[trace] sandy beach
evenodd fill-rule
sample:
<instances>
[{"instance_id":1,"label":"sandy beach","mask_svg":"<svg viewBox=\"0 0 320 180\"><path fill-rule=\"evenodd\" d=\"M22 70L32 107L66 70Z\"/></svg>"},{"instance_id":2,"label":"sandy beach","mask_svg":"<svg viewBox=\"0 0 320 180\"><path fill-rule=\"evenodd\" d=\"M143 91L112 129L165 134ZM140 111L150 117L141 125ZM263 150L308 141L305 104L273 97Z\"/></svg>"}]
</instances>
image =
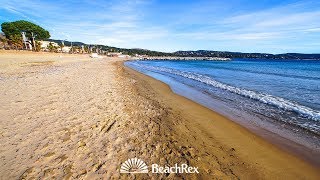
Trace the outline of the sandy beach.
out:
<instances>
[{"instance_id":1,"label":"sandy beach","mask_svg":"<svg viewBox=\"0 0 320 180\"><path fill-rule=\"evenodd\" d=\"M156 179L162 178L173 179L179 178L183 179L320 179L319 167L311 164L273 145L230 120L204 107L185 98L173 93L167 85L123 66L125 59L105 57L101 59L93 59L86 55L75 55L52 53L40 53L9 51L0 51L0 179L41 179L45 178L54 179ZM155 163L172 166L176 163L186 163L193 166L199 167L200 174L120 174L119 169L121 164L128 158L138 157L148 164Z\"/></svg>"}]
</instances>

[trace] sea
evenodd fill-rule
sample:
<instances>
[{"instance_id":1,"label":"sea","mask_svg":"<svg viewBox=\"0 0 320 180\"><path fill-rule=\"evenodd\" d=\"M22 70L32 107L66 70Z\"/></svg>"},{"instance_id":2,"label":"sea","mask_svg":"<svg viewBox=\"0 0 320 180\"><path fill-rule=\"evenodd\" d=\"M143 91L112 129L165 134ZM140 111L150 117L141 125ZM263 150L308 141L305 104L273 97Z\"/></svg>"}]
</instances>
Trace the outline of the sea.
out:
<instances>
[{"instance_id":1,"label":"sea","mask_svg":"<svg viewBox=\"0 0 320 180\"><path fill-rule=\"evenodd\" d=\"M159 80L169 85L174 92L198 103L239 122L256 126L263 127L267 124L275 126L280 130L285 127L286 130L299 131L305 131L319 139L320 133L320 60L296 60L244 59L233 59L229 61L185 60L137 60L125 62L125 65L135 70Z\"/></svg>"}]
</instances>

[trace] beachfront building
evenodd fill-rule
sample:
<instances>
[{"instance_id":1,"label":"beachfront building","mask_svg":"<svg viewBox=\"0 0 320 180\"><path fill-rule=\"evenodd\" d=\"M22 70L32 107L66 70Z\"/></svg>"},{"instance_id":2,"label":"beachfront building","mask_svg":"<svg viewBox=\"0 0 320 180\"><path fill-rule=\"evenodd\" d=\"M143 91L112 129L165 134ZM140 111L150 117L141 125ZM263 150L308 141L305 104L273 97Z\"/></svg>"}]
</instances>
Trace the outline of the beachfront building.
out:
<instances>
[{"instance_id":1,"label":"beachfront building","mask_svg":"<svg viewBox=\"0 0 320 180\"><path fill-rule=\"evenodd\" d=\"M48 41L44 41L42 40L40 41L41 45L41 49L45 51L49 51L48 47L50 43L55 47L57 47L58 50L60 47L57 43Z\"/></svg>"},{"instance_id":2,"label":"beachfront building","mask_svg":"<svg viewBox=\"0 0 320 180\"><path fill-rule=\"evenodd\" d=\"M144 57L148 57L150 56L146 55L135 54L135 57L144 58Z\"/></svg>"},{"instance_id":3,"label":"beachfront building","mask_svg":"<svg viewBox=\"0 0 320 180\"><path fill-rule=\"evenodd\" d=\"M51 42L52 47L53 46L56 47L57 52L69 53L71 49L71 47L69 46L65 46L61 48L61 47L58 43L49 41L42 41L44 40L40 41L41 45L41 49L44 51L49 51L48 47Z\"/></svg>"},{"instance_id":4,"label":"beachfront building","mask_svg":"<svg viewBox=\"0 0 320 180\"><path fill-rule=\"evenodd\" d=\"M123 54L118 56L120 58L130 58L132 56Z\"/></svg>"},{"instance_id":5,"label":"beachfront building","mask_svg":"<svg viewBox=\"0 0 320 180\"><path fill-rule=\"evenodd\" d=\"M131 56L124 54L121 53L123 52L111 52L107 53L107 56L112 57L127 58Z\"/></svg>"},{"instance_id":6,"label":"beachfront building","mask_svg":"<svg viewBox=\"0 0 320 180\"><path fill-rule=\"evenodd\" d=\"M68 46L64 46L62 49L62 52L65 53L69 53L71 49L72 48ZM61 51L61 49L58 50Z\"/></svg>"},{"instance_id":7,"label":"beachfront building","mask_svg":"<svg viewBox=\"0 0 320 180\"><path fill-rule=\"evenodd\" d=\"M106 56L114 57L118 57L122 55L122 52L110 52L106 54L108 55Z\"/></svg>"},{"instance_id":8,"label":"beachfront building","mask_svg":"<svg viewBox=\"0 0 320 180\"><path fill-rule=\"evenodd\" d=\"M40 43L41 41L41 47L42 49L46 49L50 43L54 46L59 47L59 45L58 44L54 42L46 41L41 40Z\"/></svg>"}]
</instances>

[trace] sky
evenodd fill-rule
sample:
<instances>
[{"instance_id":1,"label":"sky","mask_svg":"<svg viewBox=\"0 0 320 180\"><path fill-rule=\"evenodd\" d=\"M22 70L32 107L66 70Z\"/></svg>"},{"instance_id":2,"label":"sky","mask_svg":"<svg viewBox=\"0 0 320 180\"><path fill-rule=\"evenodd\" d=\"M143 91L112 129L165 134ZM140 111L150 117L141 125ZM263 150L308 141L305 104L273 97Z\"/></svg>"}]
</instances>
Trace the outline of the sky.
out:
<instances>
[{"instance_id":1,"label":"sky","mask_svg":"<svg viewBox=\"0 0 320 180\"><path fill-rule=\"evenodd\" d=\"M21 20L26 20L38 24L49 31L52 39L66 39L70 41L79 41L91 44L99 44L127 48L140 48L168 52L172 52L180 50L207 50L249 52L280 53L294 52L303 53L320 53L320 0L305 0L301 1L293 0L228 0L224 1L220 0L68 0L0 0L0 23Z\"/></svg>"}]
</instances>

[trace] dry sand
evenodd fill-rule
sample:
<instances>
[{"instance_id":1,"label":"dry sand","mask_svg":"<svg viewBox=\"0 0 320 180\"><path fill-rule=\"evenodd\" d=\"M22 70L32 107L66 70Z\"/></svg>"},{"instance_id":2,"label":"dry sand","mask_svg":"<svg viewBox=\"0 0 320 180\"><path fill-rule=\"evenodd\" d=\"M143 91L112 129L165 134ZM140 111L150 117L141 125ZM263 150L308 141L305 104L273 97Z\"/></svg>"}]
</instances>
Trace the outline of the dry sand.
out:
<instances>
[{"instance_id":1,"label":"dry sand","mask_svg":"<svg viewBox=\"0 0 320 180\"><path fill-rule=\"evenodd\" d=\"M282 151L238 125L210 110L171 92L168 86L151 78L124 67L122 63L123 59L112 58L92 59L85 55L62 55L58 54L0 51L0 179L48 178L65 179L122 179L133 178L157 179L163 177L174 179L178 177L190 179L296 179L320 179L319 167L314 167L299 159L287 153ZM119 173L119 168L122 162L133 157L139 157L149 165L153 163L164 165L171 165L185 163L199 167L200 174L152 174L128 175Z\"/></svg>"}]
</instances>

